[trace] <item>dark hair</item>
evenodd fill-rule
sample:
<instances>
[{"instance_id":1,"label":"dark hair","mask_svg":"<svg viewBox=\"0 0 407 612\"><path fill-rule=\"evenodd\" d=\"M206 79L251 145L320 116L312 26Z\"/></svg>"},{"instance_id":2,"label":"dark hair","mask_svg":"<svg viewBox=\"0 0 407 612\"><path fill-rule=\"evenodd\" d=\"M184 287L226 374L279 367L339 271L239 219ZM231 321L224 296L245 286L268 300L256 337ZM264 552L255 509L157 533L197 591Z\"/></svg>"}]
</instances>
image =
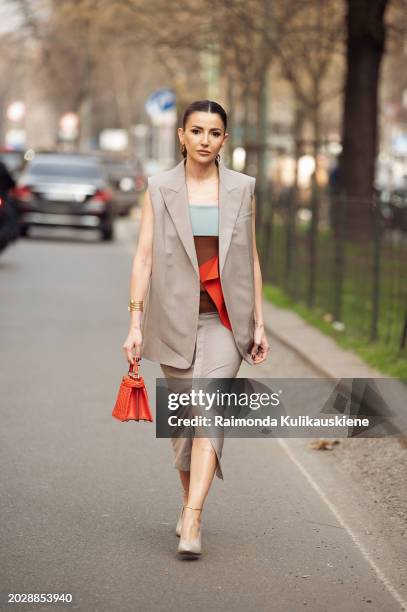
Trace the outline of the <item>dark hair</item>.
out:
<instances>
[{"instance_id":1,"label":"dark hair","mask_svg":"<svg viewBox=\"0 0 407 612\"><path fill-rule=\"evenodd\" d=\"M227 116L226 112L222 106L216 102L211 100L206 99L193 102L187 107L184 113L182 123L184 130L186 125L188 118L192 113L197 112L206 112L219 114L221 118L224 125L225 133L227 128ZM187 154L184 150L182 153L185 158Z\"/></svg>"}]
</instances>

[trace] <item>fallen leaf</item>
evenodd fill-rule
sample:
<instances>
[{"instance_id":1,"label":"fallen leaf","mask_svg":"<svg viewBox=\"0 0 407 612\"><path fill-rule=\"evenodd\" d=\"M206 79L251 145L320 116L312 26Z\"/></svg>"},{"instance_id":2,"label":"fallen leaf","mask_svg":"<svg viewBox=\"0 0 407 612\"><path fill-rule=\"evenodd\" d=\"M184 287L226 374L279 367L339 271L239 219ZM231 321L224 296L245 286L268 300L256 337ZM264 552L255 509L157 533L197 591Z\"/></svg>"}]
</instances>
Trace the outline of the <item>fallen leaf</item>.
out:
<instances>
[{"instance_id":1,"label":"fallen leaf","mask_svg":"<svg viewBox=\"0 0 407 612\"><path fill-rule=\"evenodd\" d=\"M315 450L332 450L335 444L339 444L339 440L330 440L320 439L315 441L310 444L310 447Z\"/></svg>"}]
</instances>

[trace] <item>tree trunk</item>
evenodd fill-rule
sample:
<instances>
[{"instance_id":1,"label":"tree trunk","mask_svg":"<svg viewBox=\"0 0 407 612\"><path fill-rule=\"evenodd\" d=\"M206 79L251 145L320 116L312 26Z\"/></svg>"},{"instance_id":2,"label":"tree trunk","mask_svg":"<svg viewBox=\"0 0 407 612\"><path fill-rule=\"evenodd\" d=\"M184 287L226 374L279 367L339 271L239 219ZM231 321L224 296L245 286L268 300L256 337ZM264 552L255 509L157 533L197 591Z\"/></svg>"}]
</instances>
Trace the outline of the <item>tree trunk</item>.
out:
<instances>
[{"instance_id":1,"label":"tree trunk","mask_svg":"<svg viewBox=\"0 0 407 612\"><path fill-rule=\"evenodd\" d=\"M230 75L227 69L227 66L225 66L224 73L226 76L226 88L227 106L229 110L228 117L229 129L228 148L227 146L228 155L227 157L229 166L232 167L233 163L233 152L236 146L235 118L235 109L234 102L236 93L235 82L233 78Z\"/></svg>"},{"instance_id":2,"label":"tree trunk","mask_svg":"<svg viewBox=\"0 0 407 612\"><path fill-rule=\"evenodd\" d=\"M346 77L343 131L343 185L348 202L347 233L348 238L361 240L371 238L372 226L372 203L377 140L378 89L380 65L384 50L385 36L384 13L389 0L347 0L347 73Z\"/></svg>"},{"instance_id":3,"label":"tree trunk","mask_svg":"<svg viewBox=\"0 0 407 612\"><path fill-rule=\"evenodd\" d=\"M245 148L246 152L245 162L243 171L246 172L248 167L250 164L250 159L252 155L251 150L249 145L250 141L250 110L251 94L249 85L246 83L241 93L243 100L243 118L242 139L243 147Z\"/></svg>"},{"instance_id":4,"label":"tree trunk","mask_svg":"<svg viewBox=\"0 0 407 612\"><path fill-rule=\"evenodd\" d=\"M271 204L268 202L267 185L268 178L267 175L267 157L268 135L267 91L268 82L267 75L267 67L260 76L259 90L257 98L257 136L256 140L257 146L257 172L256 193L257 195L256 216L261 226L267 215L266 208Z\"/></svg>"}]
</instances>

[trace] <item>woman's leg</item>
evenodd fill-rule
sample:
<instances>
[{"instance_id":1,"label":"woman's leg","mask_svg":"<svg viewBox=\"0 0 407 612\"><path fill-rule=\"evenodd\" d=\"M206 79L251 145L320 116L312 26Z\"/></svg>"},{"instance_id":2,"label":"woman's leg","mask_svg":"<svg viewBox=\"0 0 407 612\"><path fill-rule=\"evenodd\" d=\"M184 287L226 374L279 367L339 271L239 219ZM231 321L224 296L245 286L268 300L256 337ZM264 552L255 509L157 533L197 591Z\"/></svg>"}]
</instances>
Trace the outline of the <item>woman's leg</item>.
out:
<instances>
[{"instance_id":1,"label":"woman's leg","mask_svg":"<svg viewBox=\"0 0 407 612\"><path fill-rule=\"evenodd\" d=\"M183 499L184 507L188 502L188 498L190 479L190 471L179 470L179 475L181 482L183 490Z\"/></svg>"},{"instance_id":2,"label":"woman's leg","mask_svg":"<svg viewBox=\"0 0 407 612\"><path fill-rule=\"evenodd\" d=\"M188 498L184 510L181 537L185 538L188 540L195 539L198 535L201 517L201 511L197 509L203 508L204 501L208 493L213 480L217 464L217 457L214 449L209 439L205 438L195 437L192 444L191 461L191 466Z\"/></svg>"}]
</instances>

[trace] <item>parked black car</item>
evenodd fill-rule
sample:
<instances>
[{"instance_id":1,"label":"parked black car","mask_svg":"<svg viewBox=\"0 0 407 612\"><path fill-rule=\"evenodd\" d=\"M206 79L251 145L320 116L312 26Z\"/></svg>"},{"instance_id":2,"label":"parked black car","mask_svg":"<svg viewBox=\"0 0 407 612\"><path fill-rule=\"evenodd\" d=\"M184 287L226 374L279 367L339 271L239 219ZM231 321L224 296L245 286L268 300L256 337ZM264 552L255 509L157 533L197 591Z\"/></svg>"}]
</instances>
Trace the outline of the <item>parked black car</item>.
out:
<instances>
[{"instance_id":1,"label":"parked black car","mask_svg":"<svg viewBox=\"0 0 407 612\"><path fill-rule=\"evenodd\" d=\"M0 252L4 250L9 244L18 238L20 234L18 221L16 204L10 196L10 194L15 186L15 181L5 163L0 158Z\"/></svg>"},{"instance_id":2,"label":"parked black car","mask_svg":"<svg viewBox=\"0 0 407 612\"><path fill-rule=\"evenodd\" d=\"M114 215L111 191L108 186L108 180L98 159L92 156L58 153L39 153L26 166L18 181L14 194L18 204L19 219L22 235L26 234L31 226L61 226L85 229L100 229L102 240L112 240Z\"/></svg>"},{"instance_id":3,"label":"parked black car","mask_svg":"<svg viewBox=\"0 0 407 612\"><path fill-rule=\"evenodd\" d=\"M139 194L146 188L146 179L144 175L142 165L139 160L103 155L100 158L112 188L115 209L120 216L126 216L132 207L138 204Z\"/></svg>"}]
</instances>

